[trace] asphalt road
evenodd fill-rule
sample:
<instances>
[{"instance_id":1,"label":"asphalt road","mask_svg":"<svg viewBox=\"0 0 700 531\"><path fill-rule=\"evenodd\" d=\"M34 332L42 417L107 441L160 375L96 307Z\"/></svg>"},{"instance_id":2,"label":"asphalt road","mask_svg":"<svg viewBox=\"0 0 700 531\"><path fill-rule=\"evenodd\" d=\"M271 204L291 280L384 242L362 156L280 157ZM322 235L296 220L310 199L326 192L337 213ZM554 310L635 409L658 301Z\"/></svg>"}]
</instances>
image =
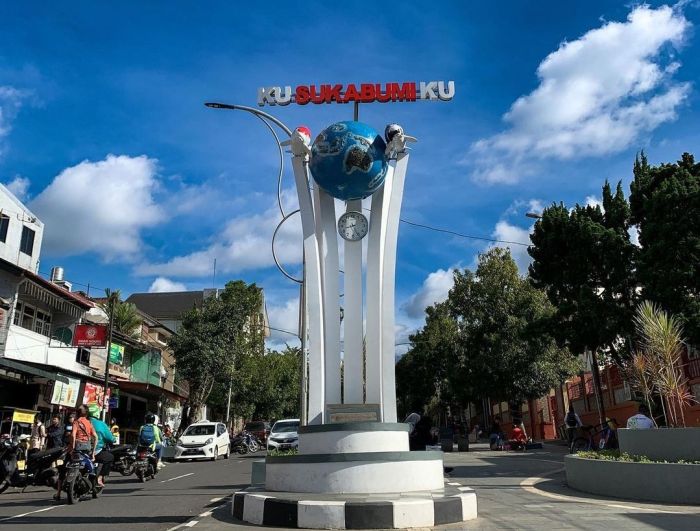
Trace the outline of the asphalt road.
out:
<instances>
[{"instance_id":1,"label":"asphalt road","mask_svg":"<svg viewBox=\"0 0 700 531\"><path fill-rule=\"evenodd\" d=\"M24 493L11 489L0 495L0 527L3 531L22 530L92 530L137 529L145 531L166 530L191 520L200 514L209 512L226 503L232 492L248 485L250 480L251 460L264 455L261 451L258 455L232 456L228 461L222 458L215 462L192 462L170 463L152 480L142 484L133 476L127 478L112 474L106 488L98 499L86 499L78 504L67 505L64 498L61 503L51 500L54 492L46 488L32 487Z\"/></svg>"}]
</instances>

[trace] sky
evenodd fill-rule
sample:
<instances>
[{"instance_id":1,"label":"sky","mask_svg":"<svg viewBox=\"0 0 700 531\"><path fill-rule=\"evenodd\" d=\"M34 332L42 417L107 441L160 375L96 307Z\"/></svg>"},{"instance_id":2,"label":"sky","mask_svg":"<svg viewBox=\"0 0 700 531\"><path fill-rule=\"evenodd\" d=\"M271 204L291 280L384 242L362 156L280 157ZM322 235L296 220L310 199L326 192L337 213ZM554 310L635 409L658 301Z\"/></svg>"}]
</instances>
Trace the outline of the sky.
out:
<instances>
[{"instance_id":1,"label":"sky","mask_svg":"<svg viewBox=\"0 0 700 531\"><path fill-rule=\"evenodd\" d=\"M495 245L490 239L521 243L508 245L523 274L528 268L527 242L533 221L523 214L557 203L596 203L605 180L622 181L627 193L635 154L644 149L652 163L676 161L685 151L698 153L700 118L697 79L700 74L699 11L697 2L635 4L611 1L545 2L406 2L385 8L363 2L313 2L240 7L235 2L70 2L0 2L0 178L46 225L39 272L61 265L75 288L98 294L106 287L125 293L201 289L239 278L264 287L271 327L296 331L298 287L276 271L270 250L271 235L280 218L276 205L277 147L265 126L249 114L205 109L203 102L215 100L255 107L258 87L299 84L455 80L453 101L361 105L360 120L380 130L395 121L420 140L411 151L402 218L478 239L401 224L397 266L397 345L403 350L409 333L422 325L424 307L447 297L454 268L474 267L478 254ZM290 106L265 108L291 127L307 125L314 135L333 122L353 118L351 105ZM296 275L300 272L301 246L299 223L292 217L280 233L276 251L287 269ZM296 208L292 177L288 163L282 182L285 207ZM274 331L269 345L297 344L293 334Z\"/></svg>"}]
</instances>

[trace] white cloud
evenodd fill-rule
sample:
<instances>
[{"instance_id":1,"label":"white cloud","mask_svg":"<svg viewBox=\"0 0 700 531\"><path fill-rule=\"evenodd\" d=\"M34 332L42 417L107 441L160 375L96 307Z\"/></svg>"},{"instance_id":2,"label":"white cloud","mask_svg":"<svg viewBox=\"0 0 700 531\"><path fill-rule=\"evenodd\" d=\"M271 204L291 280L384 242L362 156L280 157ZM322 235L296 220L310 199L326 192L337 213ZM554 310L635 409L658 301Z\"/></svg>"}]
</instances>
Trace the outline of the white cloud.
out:
<instances>
[{"instance_id":1,"label":"white cloud","mask_svg":"<svg viewBox=\"0 0 700 531\"><path fill-rule=\"evenodd\" d=\"M594 207L598 206L599 207L604 211L603 206L602 199L601 199L594 195L590 195L585 198L585 205L587 206Z\"/></svg>"},{"instance_id":2,"label":"white cloud","mask_svg":"<svg viewBox=\"0 0 700 531\"><path fill-rule=\"evenodd\" d=\"M294 346L299 344L298 338L292 335L297 333L299 326L299 301L298 297L293 297L279 305L269 304L267 306L269 324L271 328L270 332L270 336L267 341L268 348L282 349L287 344Z\"/></svg>"},{"instance_id":3,"label":"white cloud","mask_svg":"<svg viewBox=\"0 0 700 531\"><path fill-rule=\"evenodd\" d=\"M402 308L410 318L419 318L423 316L426 308L437 302L442 302L446 300L450 289L452 288L454 282L453 278L454 268L440 269L430 273L423 283L420 289L409 298L405 303Z\"/></svg>"},{"instance_id":4,"label":"white cloud","mask_svg":"<svg viewBox=\"0 0 700 531\"><path fill-rule=\"evenodd\" d=\"M28 205L45 224L44 249L53 256L66 256L94 252L107 261L117 260L130 261L136 259L143 246L140 233L142 229L156 225L165 219L164 211L155 203L153 195L158 185L156 177L156 160L143 156L136 157L108 155L105 160L96 162L86 161L64 170Z\"/></svg>"},{"instance_id":5,"label":"white cloud","mask_svg":"<svg viewBox=\"0 0 700 531\"><path fill-rule=\"evenodd\" d=\"M16 175L11 181L5 184L6 188L11 192L21 201L25 201L28 197L28 193L29 187L31 183L29 178L23 177L20 175Z\"/></svg>"},{"instance_id":6,"label":"white cloud","mask_svg":"<svg viewBox=\"0 0 700 531\"><path fill-rule=\"evenodd\" d=\"M525 275L531 262L531 258L527 252L527 245L517 245L518 242L529 244L529 238L534 225L528 230L511 224L505 220L500 220L496 225L492 235L494 239L502 240L516 243L500 243L489 246L489 248L498 247L508 248L522 275Z\"/></svg>"},{"instance_id":7,"label":"white cloud","mask_svg":"<svg viewBox=\"0 0 700 531\"><path fill-rule=\"evenodd\" d=\"M6 136L10 133L12 127L12 123L21 105L23 100L29 93L6 85L0 85L0 156L4 151L4 146L2 142Z\"/></svg>"},{"instance_id":8,"label":"white cloud","mask_svg":"<svg viewBox=\"0 0 700 531\"><path fill-rule=\"evenodd\" d=\"M148 290L149 293L177 292L187 291L186 285L182 283L173 281L167 278L163 277L158 277L152 283Z\"/></svg>"},{"instance_id":9,"label":"white cloud","mask_svg":"<svg viewBox=\"0 0 700 531\"><path fill-rule=\"evenodd\" d=\"M691 25L679 10L664 5L656 9L643 5L633 8L624 22L606 22L600 27L589 31L576 40L564 43L541 62L537 70L539 85L534 91L517 99L503 118L509 127L502 132L474 143L466 160L475 160L473 176L476 180L491 183L515 183L521 176L533 173L542 159L567 159L583 156L599 156L617 152L628 147L663 123L674 120L679 106L685 101L690 91L690 84L672 79L679 67L669 50L679 49L687 38Z\"/></svg>"},{"instance_id":10,"label":"white cloud","mask_svg":"<svg viewBox=\"0 0 700 531\"><path fill-rule=\"evenodd\" d=\"M272 235L281 218L276 202L261 214L244 215L233 218L217 236L215 241L204 249L185 255L175 257L163 263L143 264L136 268L137 275L162 275L180 277L198 277L211 275L214 259L217 259L217 271L226 274L266 267L274 264L271 248ZM299 215L294 215L279 230L275 244L275 249L279 260L285 266L300 264L302 257L302 246L301 225ZM284 209L289 212L296 208L291 192L284 192L283 197Z\"/></svg>"}]
</instances>

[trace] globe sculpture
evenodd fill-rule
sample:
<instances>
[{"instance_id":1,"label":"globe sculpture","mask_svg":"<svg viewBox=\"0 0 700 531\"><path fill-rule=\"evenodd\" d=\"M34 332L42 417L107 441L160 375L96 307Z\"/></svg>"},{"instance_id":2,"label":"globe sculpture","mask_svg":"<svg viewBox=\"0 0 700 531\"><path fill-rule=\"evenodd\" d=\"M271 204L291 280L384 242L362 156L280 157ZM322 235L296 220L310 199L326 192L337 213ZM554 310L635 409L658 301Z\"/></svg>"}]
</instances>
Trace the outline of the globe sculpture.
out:
<instances>
[{"instance_id":1,"label":"globe sculpture","mask_svg":"<svg viewBox=\"0 0 700 531\"><path fill-rule=\"evenodd\" d=\"M370 196L383 184L388 168L388 162L385 154L386 144L376 130L364 123L353 121L342 121L331 125L321 132L314 141L311 149L310 170L316 183L331 196L345 201L360 199Z\"/></svg>"}]
</instances>

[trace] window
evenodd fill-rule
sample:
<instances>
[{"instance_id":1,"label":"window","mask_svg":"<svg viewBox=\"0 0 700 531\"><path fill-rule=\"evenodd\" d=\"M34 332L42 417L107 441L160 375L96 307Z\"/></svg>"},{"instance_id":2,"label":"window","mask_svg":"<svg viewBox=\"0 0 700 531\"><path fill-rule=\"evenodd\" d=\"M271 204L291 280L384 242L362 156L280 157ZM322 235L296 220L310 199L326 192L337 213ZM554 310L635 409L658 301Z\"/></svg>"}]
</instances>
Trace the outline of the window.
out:
<instances>
[{"instance_id":1,"label":"window","mask_svg":"<svg viewBox=\"0 0 700 531\"><path fill-rule=\"evenodd\" d=\"M9 217L3 214L0 214L0 241L2 242L6 242L6 240L9 224Z\"/></svg>"},{"instance_id":2,"label":"window","mask_svg":"<svg viewBox=\"0 0 700 531\"><path fill-rule=\"evenodd\" d=\"M26 226L23 226L20 247L20 251L30 256L32 255L34 245L35 231L31 229Z\"/></svg>"},{"instance_id":3,"label":"window","mask_svg":"<svg viewBox=\"0 0 700 531\"><path fill-rule=\"evenodd\" d=\"M82 365L89 366L90 360L90 350L82 348L78 348L76 356L76 362Z\"/></svg>"},{"instance_id":4,"label":"window","mask_svg":"<svg viewBox=\"0 0 700 531\"><path fill-rule=\"evenodd\" d=\"M23 302L18 301L15 308L15 314L13 320L13 324L45 336L50 338L51 332L51 314L43 310L40 310Z\"/></svg>"}]
</instances>

